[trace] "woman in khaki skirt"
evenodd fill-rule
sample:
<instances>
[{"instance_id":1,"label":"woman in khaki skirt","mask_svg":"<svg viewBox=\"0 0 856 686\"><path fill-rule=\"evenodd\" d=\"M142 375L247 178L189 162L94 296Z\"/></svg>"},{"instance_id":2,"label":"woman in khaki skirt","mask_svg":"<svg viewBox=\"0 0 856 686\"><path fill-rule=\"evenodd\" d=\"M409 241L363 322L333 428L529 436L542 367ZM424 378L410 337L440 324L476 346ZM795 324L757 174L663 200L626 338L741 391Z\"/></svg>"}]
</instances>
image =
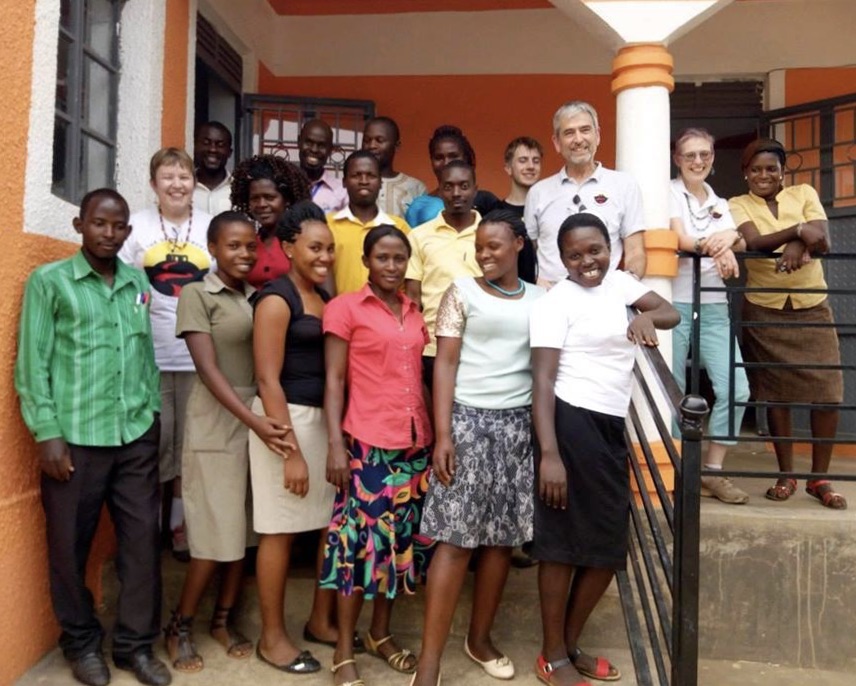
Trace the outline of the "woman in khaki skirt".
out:
<instances>
[{"instance_id":1,"label":"woman in khaki skirt","mask_svg":"<svg viewBox=\"0 0 856 686\"><path fill-rule=\"evenodd\" d=\"M331 273L335 245L322 210L308 200L288 208L277 226L277 235L292 267L288 273L265 284L254 300L254 357L259 394L252 409L294 428L288 438L295 448L285 457L272 450L256 436L250 434L250 459L255 531L261 535L257 561L257 574L263 631L256 652L260 660L282 671L299 674L318 671L321 665L311 654L296 647L285 629L283 610L290 553L296 533L325 529L330 520L336 489L326 480L327 430L322 407L325 381L323 336L321 318L329 295L320 287ZM304 633L308 640L328 640L324 633L334 629L331 619L335 606L335 593L316 589L312 612Z\"/></svg>"},{"instance_id":2,"label":"woman in khaki skirt","mask_svg":"<svg viewBox=\"0 0 856 686\"><path fill-rule=\"evenodd\" d=\"M743 154L742 166L750 193L730 199L729 205L739 232L745 239L748 250L777 251L781 255L776 259L751 259L746 261L747 286L754 288L787 289L827 289L821 261L815 257L828 251L830 243L827 218L815 189L805 184L783 188L786 153L780 142L768 139L759 139L749 144ZM840 366L839 346L832 313L825 293L746 292L742 319L760 326L744 326L744 358L749 362ZM842 403L843 385L841 369L761 367L748 370L751 389L756 400L774 403L801 402L832 406ZM833 439L836 434L839 412L836 407L818 407L809 413L813 438ZM828 508L845 510L847 502L825 478L807 482L806 491ZM792 433L790 407L770 405L767 410L772 437L790 437ZM833 443L814 443L812 447L812 473L828 473ZM796 479L780 478L766 493L767 498L780 501L789 499L796 490ZM793 443L773 440L780 471L793 472Z\"/></svg>"},{"instance_id":3,"label":"woman in khaki skirt","mask_svg":"<svg viewBox=\"0 0 856 686\"><path fill-rule=\"evenodd\" d=\"M213 219L208 230L208 251L216 259L217 271L207 274L202 281L189 284L183 290L178 304L176 334L187 343L197 371L189 397L182 460L183 490L191 556L178 606L165 630L167 650L174 670L191 673L202 669L203 661L192 642L192 623L201 597L219 565L223 567L217 601L210 627L211 635L222 644L231 658L249 657L253 644L234 628L231 613L240 590L247 529L246 505L248 478L248 426L276 449L285 454L287 428L273 420L253 414L248 407L253 395L252 310L247 298L254 290L244 279L256 260L256 239L254 227L242 213L224 212Z\"/></svg>"}]
</instances>

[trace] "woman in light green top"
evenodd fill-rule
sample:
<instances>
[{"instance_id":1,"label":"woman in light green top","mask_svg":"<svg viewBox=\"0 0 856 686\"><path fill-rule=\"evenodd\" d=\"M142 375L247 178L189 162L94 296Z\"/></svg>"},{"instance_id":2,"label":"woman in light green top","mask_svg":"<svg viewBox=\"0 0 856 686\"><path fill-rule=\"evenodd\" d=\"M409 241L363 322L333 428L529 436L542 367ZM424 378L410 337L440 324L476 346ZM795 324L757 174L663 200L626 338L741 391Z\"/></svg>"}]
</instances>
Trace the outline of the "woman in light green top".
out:
<instances>
[{"instance_id":1,"label":"woman in light green top","mask_svg":"<svg viewBox=\"0 0 856 686\"><path fill-rule=\"evenodd\" d=\"M491 641L490 633L508 573L512 549L532 539L534 476L531 436L531 355L529 343L529 314L536 299L545 292L535 284L535 253L521 220L511 212L500 210L488 214L480 223L475 238L476 258L484 276L456 279L444 295L438 313L436 333L438 343L433 393L436 442L433 457L434 468L419 532L438 541L428 580L422 652L412 684L435 685L440 677L440 661L470 558L477 548L481 548L475 581L475 592L469 631L463 647L465 654L491 676L507 680L514 675L514 665Z\"/></svg>"}]
</instances>

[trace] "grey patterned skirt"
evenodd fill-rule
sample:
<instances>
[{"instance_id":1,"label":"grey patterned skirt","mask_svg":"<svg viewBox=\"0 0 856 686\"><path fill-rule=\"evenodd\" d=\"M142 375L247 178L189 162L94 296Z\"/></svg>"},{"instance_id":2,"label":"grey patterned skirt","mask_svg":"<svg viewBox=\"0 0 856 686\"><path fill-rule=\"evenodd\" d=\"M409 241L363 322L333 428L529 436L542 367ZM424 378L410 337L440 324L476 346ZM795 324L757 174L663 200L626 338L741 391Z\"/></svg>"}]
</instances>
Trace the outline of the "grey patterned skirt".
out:
<instances>
[{"instance_id":1,"label":"grey patterned skirt","mask_svg":"<svg viewBox=\"0 0 856 686\"><path fill-rule=\"evenodd\" d=\"M422 535L463 548L476 548L480 546L518 546L532 539L534 512L534 473L530 407L495 410L475 408L454 403L452 415L452 438L455 445L456 471L450 487L443 486L432 472L420 528Z\"/></svg>"}]
</instances>

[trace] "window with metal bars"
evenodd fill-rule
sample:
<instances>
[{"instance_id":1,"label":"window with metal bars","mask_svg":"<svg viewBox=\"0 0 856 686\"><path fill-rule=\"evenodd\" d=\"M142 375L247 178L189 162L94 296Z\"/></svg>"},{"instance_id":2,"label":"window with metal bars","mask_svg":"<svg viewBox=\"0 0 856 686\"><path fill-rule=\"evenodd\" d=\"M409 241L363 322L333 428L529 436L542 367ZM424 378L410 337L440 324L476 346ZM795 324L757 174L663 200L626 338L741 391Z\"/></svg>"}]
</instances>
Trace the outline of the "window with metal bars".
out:
<instances>
[{"instance_id":1,"label":"window with metal bars","mask_svg":"<svg viewBox=\"0 0 856 686\"><path fill-rule=\"evenodd\" d=\"M118 38L122 0L61 0L55 102L55 117L52 180L53 194L76 204L87 191L95 188L115 186L116 139L118 100L118 84L120 71Z\"/></svg>"}]
</instances>

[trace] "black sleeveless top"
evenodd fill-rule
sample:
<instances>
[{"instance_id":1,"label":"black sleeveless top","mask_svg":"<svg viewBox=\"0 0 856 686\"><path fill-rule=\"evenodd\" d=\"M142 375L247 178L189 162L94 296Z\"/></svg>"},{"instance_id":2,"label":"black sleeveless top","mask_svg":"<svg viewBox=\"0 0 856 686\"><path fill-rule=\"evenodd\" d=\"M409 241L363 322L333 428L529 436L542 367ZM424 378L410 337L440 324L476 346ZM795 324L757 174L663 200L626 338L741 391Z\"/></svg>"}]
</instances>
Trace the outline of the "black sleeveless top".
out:
<instances>
[{"instance_id":1,"label":"black sleeveless top","mask_svg":"<svg viewBox=\"0 0 856 686\"><path fill-rule=\"evenodd\" d=\"M280 379L288 403L322 408L325 382L324 349L324 339L321 319L305 313L301 298L294 283L286 275L267 282L254 296L252 302L254 309L263 298L274 295L284 299L292 313L286 335L286 349ZM322 288L315 288L325 303L331 298Z\"/></svg>"}]
</instances>

